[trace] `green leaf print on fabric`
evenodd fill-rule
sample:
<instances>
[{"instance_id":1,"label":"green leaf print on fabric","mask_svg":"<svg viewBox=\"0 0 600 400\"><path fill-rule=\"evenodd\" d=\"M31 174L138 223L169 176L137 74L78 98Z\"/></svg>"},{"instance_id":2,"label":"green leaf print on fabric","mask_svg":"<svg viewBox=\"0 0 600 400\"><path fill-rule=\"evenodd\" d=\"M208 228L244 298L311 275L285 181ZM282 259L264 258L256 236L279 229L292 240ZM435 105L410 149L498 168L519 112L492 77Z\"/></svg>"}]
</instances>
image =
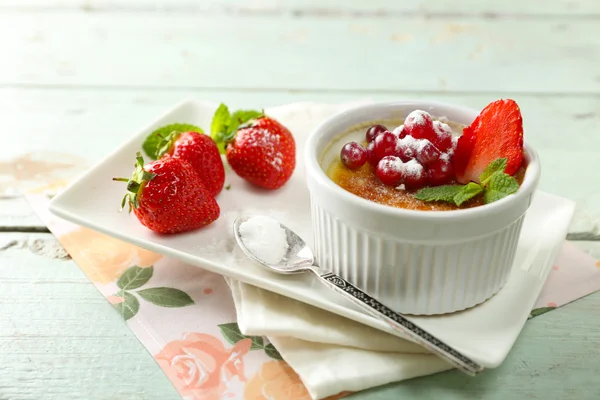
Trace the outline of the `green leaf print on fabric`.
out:
<instances>
[{"instance_id":1,"label":"green leaf print on fabric","mask_svg":"<svg viewBox=\"0 0 600 400\"><path fill-rule=\"evenodd\" d=\"M234 345L240 341L246 339L251 339L252 343L250 350L264 350L268 356L274 359L281 360L283 359L275 347L270 343L265 345L263 337L257 336L251 336L245 335L239 330L239 325L235 322L218 325L224 338L231 344Z\"/></svg>"},{"instance_id":2,"label":"green leaf print on fabric","mask_svg":"<svg viewBox=\"0 0 600 400\"><path fill-rule=\"evenodd\" d=\"M114 296L120 297L124 299L123 301L113 305L127 321L138 313L140 307L140 303L136 294L142 299L157 306L171 308L178 308L188 306L194 304L193 299L185 292L176 288L162 287L150 288L133 291L147 284L152 278L154 269L153 266L143 268L136 266L132 266L121 275L117 281L117 285L120 289Z\"/></svg>"},{"instance_id":3,"label":"green leaf print on fabric","mask_svg":"<svg viewBox=\"0 0 600 400\"><path fill-rule=\"evenodd\" d=\"M143 268L136 266L132 266L125 271L117 281L117 285L120 289L125 290L137 289L145 284L149 281L153 274L153 266Z\"/></svg>"},{"instance_id":4,"label":"green leaf print on fabric","mask_svg":"<svg viewBox=\"0 0 600 400\"><path fill-rule=\"evenodd\" d=\"M165 287L158 287L156 288L152 288L136 291L137 294L145 300L150 302L158 306L174 308L184 307L195 303L188 294L178 289Z\"/></svg>"},{"instance_id":5,"label":"green leaf print on fabric","mask_svg":"<svg viewBox=\"0 0 600 400\"><path fill-rule=\"evenodd\" d=\"M137 314L139 310L140 305L138 299L134 296L127 292L123 292L118 295L125 300L117 304L114 304L115 309L123 316L124 320L128 320Z\"/></svg>"},{"instance_id":6,"label":"green leaf print on fabric","mask_svg":"<svg viewBox=\"0 0 600 400\"><path fill-rule=\"evenodd\" d=\"M277 349L272 345L274 344L269 343L264 349L266 354L270 357L277 360L283 360L282 356L280 354Z\"/></svg>"},{"instance_id":7,"label":"green leaf print on fabric","mask_svg":"<svg viewBox=\"0 0 600 400\"><path fill-rule=\"evenodd\" d=\"M230 344L234 345L238 342L244 339L248 338L252 340L252 344L250 350L264 349L264 342L262 337L258 336L247 336L242 334L237 323L227 323L219 325L221 331L223 336Z\"/></svg>"}]
</instances>

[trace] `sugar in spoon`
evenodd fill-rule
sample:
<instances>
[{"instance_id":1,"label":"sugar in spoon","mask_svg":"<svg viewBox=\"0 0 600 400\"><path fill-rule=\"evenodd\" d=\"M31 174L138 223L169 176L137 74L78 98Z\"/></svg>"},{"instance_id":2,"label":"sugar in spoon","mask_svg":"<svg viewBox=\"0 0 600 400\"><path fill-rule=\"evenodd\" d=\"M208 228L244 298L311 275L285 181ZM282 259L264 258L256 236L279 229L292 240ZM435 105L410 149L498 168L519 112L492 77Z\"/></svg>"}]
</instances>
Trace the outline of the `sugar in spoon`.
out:
<instances>
[{"instance_id":1,"label":"sugar in spoon","mask_svg":"<svg viewBox=\"0 0 600 400\"><path fill-rule=\"evenodd\" d=\"M409 337L419 344L450 363L466 374L473 376L482 371L483 367L407 319L403 315L392 310L367 294L349 282L334 273L322 271L317 264L313 253L300 236L279 222L274 220L285 232L288 246L286 253L277 263L267 262L252 252L245 242L240 230L241 225L250 220L252 216L237 217L234 223L234 235L239 246L247 256L268 269L281 274L291 274L312 271L323 283L344 295L355 304L365 311L387 323L390 327L404 335ZM269 217L259 216L264 219Z\"/></svg>"}]
</instances>

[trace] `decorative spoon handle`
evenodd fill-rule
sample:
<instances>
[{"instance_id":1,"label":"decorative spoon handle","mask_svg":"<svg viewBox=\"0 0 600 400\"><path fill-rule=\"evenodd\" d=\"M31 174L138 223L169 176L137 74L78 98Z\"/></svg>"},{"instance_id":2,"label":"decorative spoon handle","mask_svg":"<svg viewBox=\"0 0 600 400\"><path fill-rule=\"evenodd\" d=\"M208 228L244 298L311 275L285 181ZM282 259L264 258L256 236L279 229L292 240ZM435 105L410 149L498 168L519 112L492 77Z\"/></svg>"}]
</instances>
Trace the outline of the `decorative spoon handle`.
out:
<instances>
[{"instance_id":1,"label":"decorative spoon handle","mask_svg":"<svg viewBox=\"0 0 600 400\"><path fill-rule=\"evenodd\" d=\"M462 371L469 375L474 376L484 368L468 358L405 318L405 317L382 304L347 281L335 274L331 273L326 273L322 274L315 271L322 281L345 295L355 303L371 314L387 323L394 329L410 337L424 347L443 358Z\"/></svg>"}]
</instances>

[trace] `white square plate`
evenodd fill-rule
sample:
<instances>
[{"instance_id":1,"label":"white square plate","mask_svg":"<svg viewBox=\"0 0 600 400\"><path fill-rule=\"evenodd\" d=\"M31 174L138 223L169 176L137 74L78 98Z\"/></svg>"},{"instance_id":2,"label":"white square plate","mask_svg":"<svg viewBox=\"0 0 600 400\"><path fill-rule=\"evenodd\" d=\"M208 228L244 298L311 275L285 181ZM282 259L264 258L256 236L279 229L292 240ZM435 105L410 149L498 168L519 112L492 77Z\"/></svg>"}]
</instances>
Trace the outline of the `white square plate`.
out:
<instances>
[{"instance_id":1,"label":"white square plate","mask_svg":"<svg viewBox=\"0 0 600 400\"><path fill-rule=\"evenodd\" d=\"M120 201L125 192L125 184L111 181L112 177L131 175L135 156L146 136L155 128L168 123L183 122L194 124L208 130L216 105L187 100L178 105L141 131L81 177L52 200L50 209L53 213L67 220L159 253L185 261L203 268L315 306L390 333L395 334L385 323L362 312L351 303L321 284L310 274L283 276L267 271L244 257L236 247L231 226L235 216L243 213L264 214L275 217L301 235L310 244L312 240L309 196L304 177L304 166L301 157L305 138L323 119L347 107L342 105L297 104L265 111L289 127L297 139L298 153L297 167L290 181L281 190L270 192L253 189L227 168L226 185L231 185L231 190L224 190L217 198L221 211L221 218L202 230L169 236L157 235L141 225L133 214L119 211ZM498 294L483 304L463 312L440 316L409 318L416 323L487 368L497 367L506 357L521 330L544 283L563 240L574 209L574 204L566 200L538 192L526 217L514 267L508 282Z\"/></svg>"}]
</instances>

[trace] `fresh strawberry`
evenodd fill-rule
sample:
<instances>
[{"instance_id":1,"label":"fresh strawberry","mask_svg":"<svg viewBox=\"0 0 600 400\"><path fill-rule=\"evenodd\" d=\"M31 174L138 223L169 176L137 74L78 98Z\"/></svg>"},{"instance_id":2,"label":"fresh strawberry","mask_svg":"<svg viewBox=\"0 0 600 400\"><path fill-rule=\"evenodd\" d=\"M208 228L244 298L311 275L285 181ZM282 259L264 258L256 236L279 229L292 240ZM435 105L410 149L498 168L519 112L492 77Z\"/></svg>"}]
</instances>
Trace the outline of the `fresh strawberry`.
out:
<instances>
[{"instance_id":1,"label":"fresh strawberry","mask_svg":"<svg viewBox=\"0 0 600 400\"><path fill-rule=\"evenodd\" d=\"M200 129L198 128L193 131L180 131L184 128L195 128L193 125L173 124L160 128L151 134L146 140L143 145L144 150L151 155L152 159L159 159L165 156L170 156L183 159L192 165L198 174L211 195L216 196L220 193L224 186L225 172L219 151L216 144L211 137L204 135ZM167 129L173 129L170 133Z\"/></svg>"},{"instance_id":2,"label":"fresh strawberry","mask_svg":"<svg viewBox=\"0 0 600 400\"><path fill-rule=\"evenodd\" d=\"M213 119L211 130L212 137L216 141L222 152L225 152L228 163L237 175L256 186L272 190L282 187L290 178L295 168L296 162L296 147L294 137L288 129L276 120L256 111L236 111L232 115L223 103L217 110Z\"/></svg>"},{"instance_id":3,"label":"fresh strawberry","mask_svg":"<svg viewBox=\"0 0 600 400\"><path fill-rule=\"evenodd\" d=\"M522 118L519 107L514 100L506 99L493 102L486 106L470 125L463 130L463 135L459 138L453 159L456 176L458 182L465 184L471 181L479 183L479 177L488 165L493 161L499 158L507 158L507 165L504 172L509 175L513 175L521 166L523 162L523 135Z\"/></svg>"},{"instance_id":4,"label":"fresh strawberry","mask_svg":"<svg viewBox=\"0 0 600 400\"><path fill-rule=\"evenodd\" d=\"M131 179L123 178L112 178L114 180L127 182L127 193L123 199L121 208L128 202L130 211L133 210L139 221L145 226L153 231L160 233L177 233L197 229L210 224L218 218L220 214L219 205L211 195L194 169L189 163L179 158L171 157L166 157L144 166L143 156L138 152L134 171Z\"/></svg>"}]
</instances>

